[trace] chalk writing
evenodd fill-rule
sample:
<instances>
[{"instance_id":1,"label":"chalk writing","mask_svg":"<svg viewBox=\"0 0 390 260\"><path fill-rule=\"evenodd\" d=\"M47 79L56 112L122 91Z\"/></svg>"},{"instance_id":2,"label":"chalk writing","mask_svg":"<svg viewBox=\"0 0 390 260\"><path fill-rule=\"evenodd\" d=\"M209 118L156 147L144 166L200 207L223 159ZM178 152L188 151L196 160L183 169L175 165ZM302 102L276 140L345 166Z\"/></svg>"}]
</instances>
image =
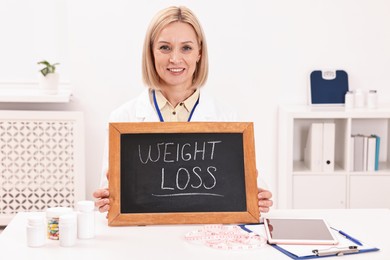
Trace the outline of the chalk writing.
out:
<instances>
[{"instance_id":1,"label":"chalk writing","mask_svg":"<svg viewBox=\"0 0 390 260\"><path fill-rule=\"evenodd\" d=\"M155 145L148 145L143 154L142 146L138 144L139 158L141 163L146 164L149 162L157 162L162 161L166 163L172 163L182 161L198 160L198 156L201 156L201 160L209 159L213 161L215 149L216 144L221 143L221 141L202 141L204 142L184 143L184 144L169 142L156 143Z\"/></svg>"},{"instance_id":2,"label":"chalk writing","mask_svg":"<svg viewBox=\"0 0 390 260\"><path fill-rule=\"evenodd\" d=\"M172 163L194 161L206 161L211 163L214 159L217 145L223 142L219 140L215 140L213 141L195 141L190 143L160 142L154 144L144 145L138 145L138 156L141 164L165 163L169 164ZM200 189L211 190L216 187L217 183L216 172L217 174L217 167L211 165L204 169L199 166L195 166L190 169L184 167L180 167L173 173L175 182L169 185L167 179L171 177L172 173L166 173L165 167L161 167L161 190L182 191L182 193L164 194L151 194L154 196L182 196L195 195L218 196L224 196L219 194L207 192L207 191L194 193L193 189ZM190 187L193 190L188 190Z\"/></svg>"}]
</instances>

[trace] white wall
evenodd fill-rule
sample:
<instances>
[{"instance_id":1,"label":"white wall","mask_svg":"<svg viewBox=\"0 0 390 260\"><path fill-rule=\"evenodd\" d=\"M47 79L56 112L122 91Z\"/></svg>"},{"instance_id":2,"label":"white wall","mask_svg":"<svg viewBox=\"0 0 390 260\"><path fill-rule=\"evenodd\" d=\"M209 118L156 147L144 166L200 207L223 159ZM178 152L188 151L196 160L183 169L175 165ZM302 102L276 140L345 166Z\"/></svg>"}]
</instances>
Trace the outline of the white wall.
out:
<instances>
[{"instance_id":1,"label":"white wall","mask_svg":"<svg viewBox=\"0 0 390 260\"><path fill-rule=\"evenodd\" d=\"M23 24L28 24L31 10L37 14L45 10L58 13L60 35L54 33L59 40L51 49L64 64L61 68L74 90L74 100L69 105L51 105L1 104L0 108L19 108L81 110L85 113L86 133L86 156L87 194L91 199L91 193L99 186L103 145L105 137L106 121L111 110L136 95L143 90L140 65L143 40L149 21L158 10L171 5L186 5L196 13L206 32L210 55L210 77L206 87L224 102L236 104L242 120L255 122L256 153L257 165L260 174L277 197L276 185L277 157L277 106L282 103L306 103L307 78L311 70L326 68L345 69L349 74L350 88L377 89L380 94L379 104L390 103L390 44L390 2L386 0L252 0L230 1L164 1L158 0L138 1L116 0L107 1L99 0L55 0L56 6L46 6L48 0L40 0L35 3L43 7L24 10L25 6L20 3L19 17L23 22L6 24L7 46L0 44L0 53L5 59L0 59L0 68L6 68L13 56L5 54L4 48L9 48L15 52L12 42L36 37L32 35L14 35L14 29L24 31ZM29 42L25 42L26 48L18 58L21 63L33 60L43 47L36 43L32 49ZM32 78L30 68L24 64L23 71L11 80ZM0 7L9 7L11 0L0 0ZM0 72L0 80L10 80L9 76ZM30 2L27 0L17 0L16 2ZM10 18L15 16L4 12Z\"/></svg>"}]
</instances>

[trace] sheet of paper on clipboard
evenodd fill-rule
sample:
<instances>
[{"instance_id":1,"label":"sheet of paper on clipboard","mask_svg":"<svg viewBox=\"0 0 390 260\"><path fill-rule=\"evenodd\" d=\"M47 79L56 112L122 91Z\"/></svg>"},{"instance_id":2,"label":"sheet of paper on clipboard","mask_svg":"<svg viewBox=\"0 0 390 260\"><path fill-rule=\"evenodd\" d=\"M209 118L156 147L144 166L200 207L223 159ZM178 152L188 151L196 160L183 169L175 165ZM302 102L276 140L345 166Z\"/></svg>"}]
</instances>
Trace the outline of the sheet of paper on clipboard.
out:
<instances>
[{"instance_id":1,"label":"sheet of paper on clipboard","mask_svg":"<svg viewBox=\"0 0 390 260\"><path fill-rule=\"evenodd\" d=\"M364 243L360 241L362 245L358 245L338 232L333 229L334 234L338 237L339 243L336 245L271 245L276 249L293 259L309 259L321 257L336 256L352 254L356 254L370 252L378 251L379 249L374 246ZM266 236L265 228L263 224L251 224L247 225L241 225L240 227L248 232L253 232L263 237L267 237ZM349 249L352 247L357 249Z\"/></svg>"}]
</instances>

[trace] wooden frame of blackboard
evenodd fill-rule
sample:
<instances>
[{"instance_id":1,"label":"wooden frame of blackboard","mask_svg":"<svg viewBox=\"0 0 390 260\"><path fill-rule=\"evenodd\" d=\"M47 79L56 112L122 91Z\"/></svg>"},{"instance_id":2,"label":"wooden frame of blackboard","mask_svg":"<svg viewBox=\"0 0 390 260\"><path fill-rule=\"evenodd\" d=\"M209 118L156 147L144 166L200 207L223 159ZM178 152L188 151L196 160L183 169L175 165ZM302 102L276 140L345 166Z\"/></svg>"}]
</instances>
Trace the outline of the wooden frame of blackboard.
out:
<instances>
[{"instance_id":1,"label":"wooden frame of blackboard","mask_svg":"<svg viewBox=\"0 0 390 260\"><path fill-rule=\"evenodd\" d=\"M252 122L177 122L155 123L144 122L140 123L109 123L109 174L110 208L108 214L108 226L115 226L147 225L166 224L211 224L215 223L228 224L251 223L258 223L260 218L257 195L258 194L257 181L257 173L255 160L254 131ZM122 213L121 208L121 138L122 134L165 134L167 133L178 133L182 134L199 133L235 133L242 134L244 173L244 194L246 201L246 209L242 211L210 212L192 212Z\"/></svg>"}]
</instances>

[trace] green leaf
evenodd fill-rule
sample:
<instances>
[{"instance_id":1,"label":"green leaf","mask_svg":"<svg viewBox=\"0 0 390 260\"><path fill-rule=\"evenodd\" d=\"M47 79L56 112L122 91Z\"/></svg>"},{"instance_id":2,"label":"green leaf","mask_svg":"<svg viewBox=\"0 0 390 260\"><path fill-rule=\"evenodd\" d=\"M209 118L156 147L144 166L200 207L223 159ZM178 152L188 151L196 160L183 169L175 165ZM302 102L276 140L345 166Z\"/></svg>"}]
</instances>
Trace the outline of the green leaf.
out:
<instances>
[{"instance_id":1,"label":"green leaf","mask_svg":"<svg viewBox=\"0 0 390 260\"><path fill-rule=\"evenodd\" d=\"M38 64L47 65L45 66L50 66L50 63L48 61L44 60L45 61L38 62Z\"/></svg>"},{"instance_id":2,"label":"green leaf","mask_svg":"<svg viewBox=\"0 0 390 260\"><path fill-rule=\"evenodd\" d=\"M44 77L45 76L48 74L49 74L49 69L46 67L44 68L41 70L40 70Z\"/></svg>"},{"instance_id":3,"label":"green leaf","mask_svg":"<svg viewBox=\"0 0 390 260\"><path fill-rule=\"evenodd\" d=\"M55 66L60 64L58 63L50 64L48 61L44 60L39 62L38 63L38 64L45 65L45 67L44 68L40 70L43 75L44 76L45 76L50 73L55 73L56 68Z\"/></svg>"}]
</instances>

